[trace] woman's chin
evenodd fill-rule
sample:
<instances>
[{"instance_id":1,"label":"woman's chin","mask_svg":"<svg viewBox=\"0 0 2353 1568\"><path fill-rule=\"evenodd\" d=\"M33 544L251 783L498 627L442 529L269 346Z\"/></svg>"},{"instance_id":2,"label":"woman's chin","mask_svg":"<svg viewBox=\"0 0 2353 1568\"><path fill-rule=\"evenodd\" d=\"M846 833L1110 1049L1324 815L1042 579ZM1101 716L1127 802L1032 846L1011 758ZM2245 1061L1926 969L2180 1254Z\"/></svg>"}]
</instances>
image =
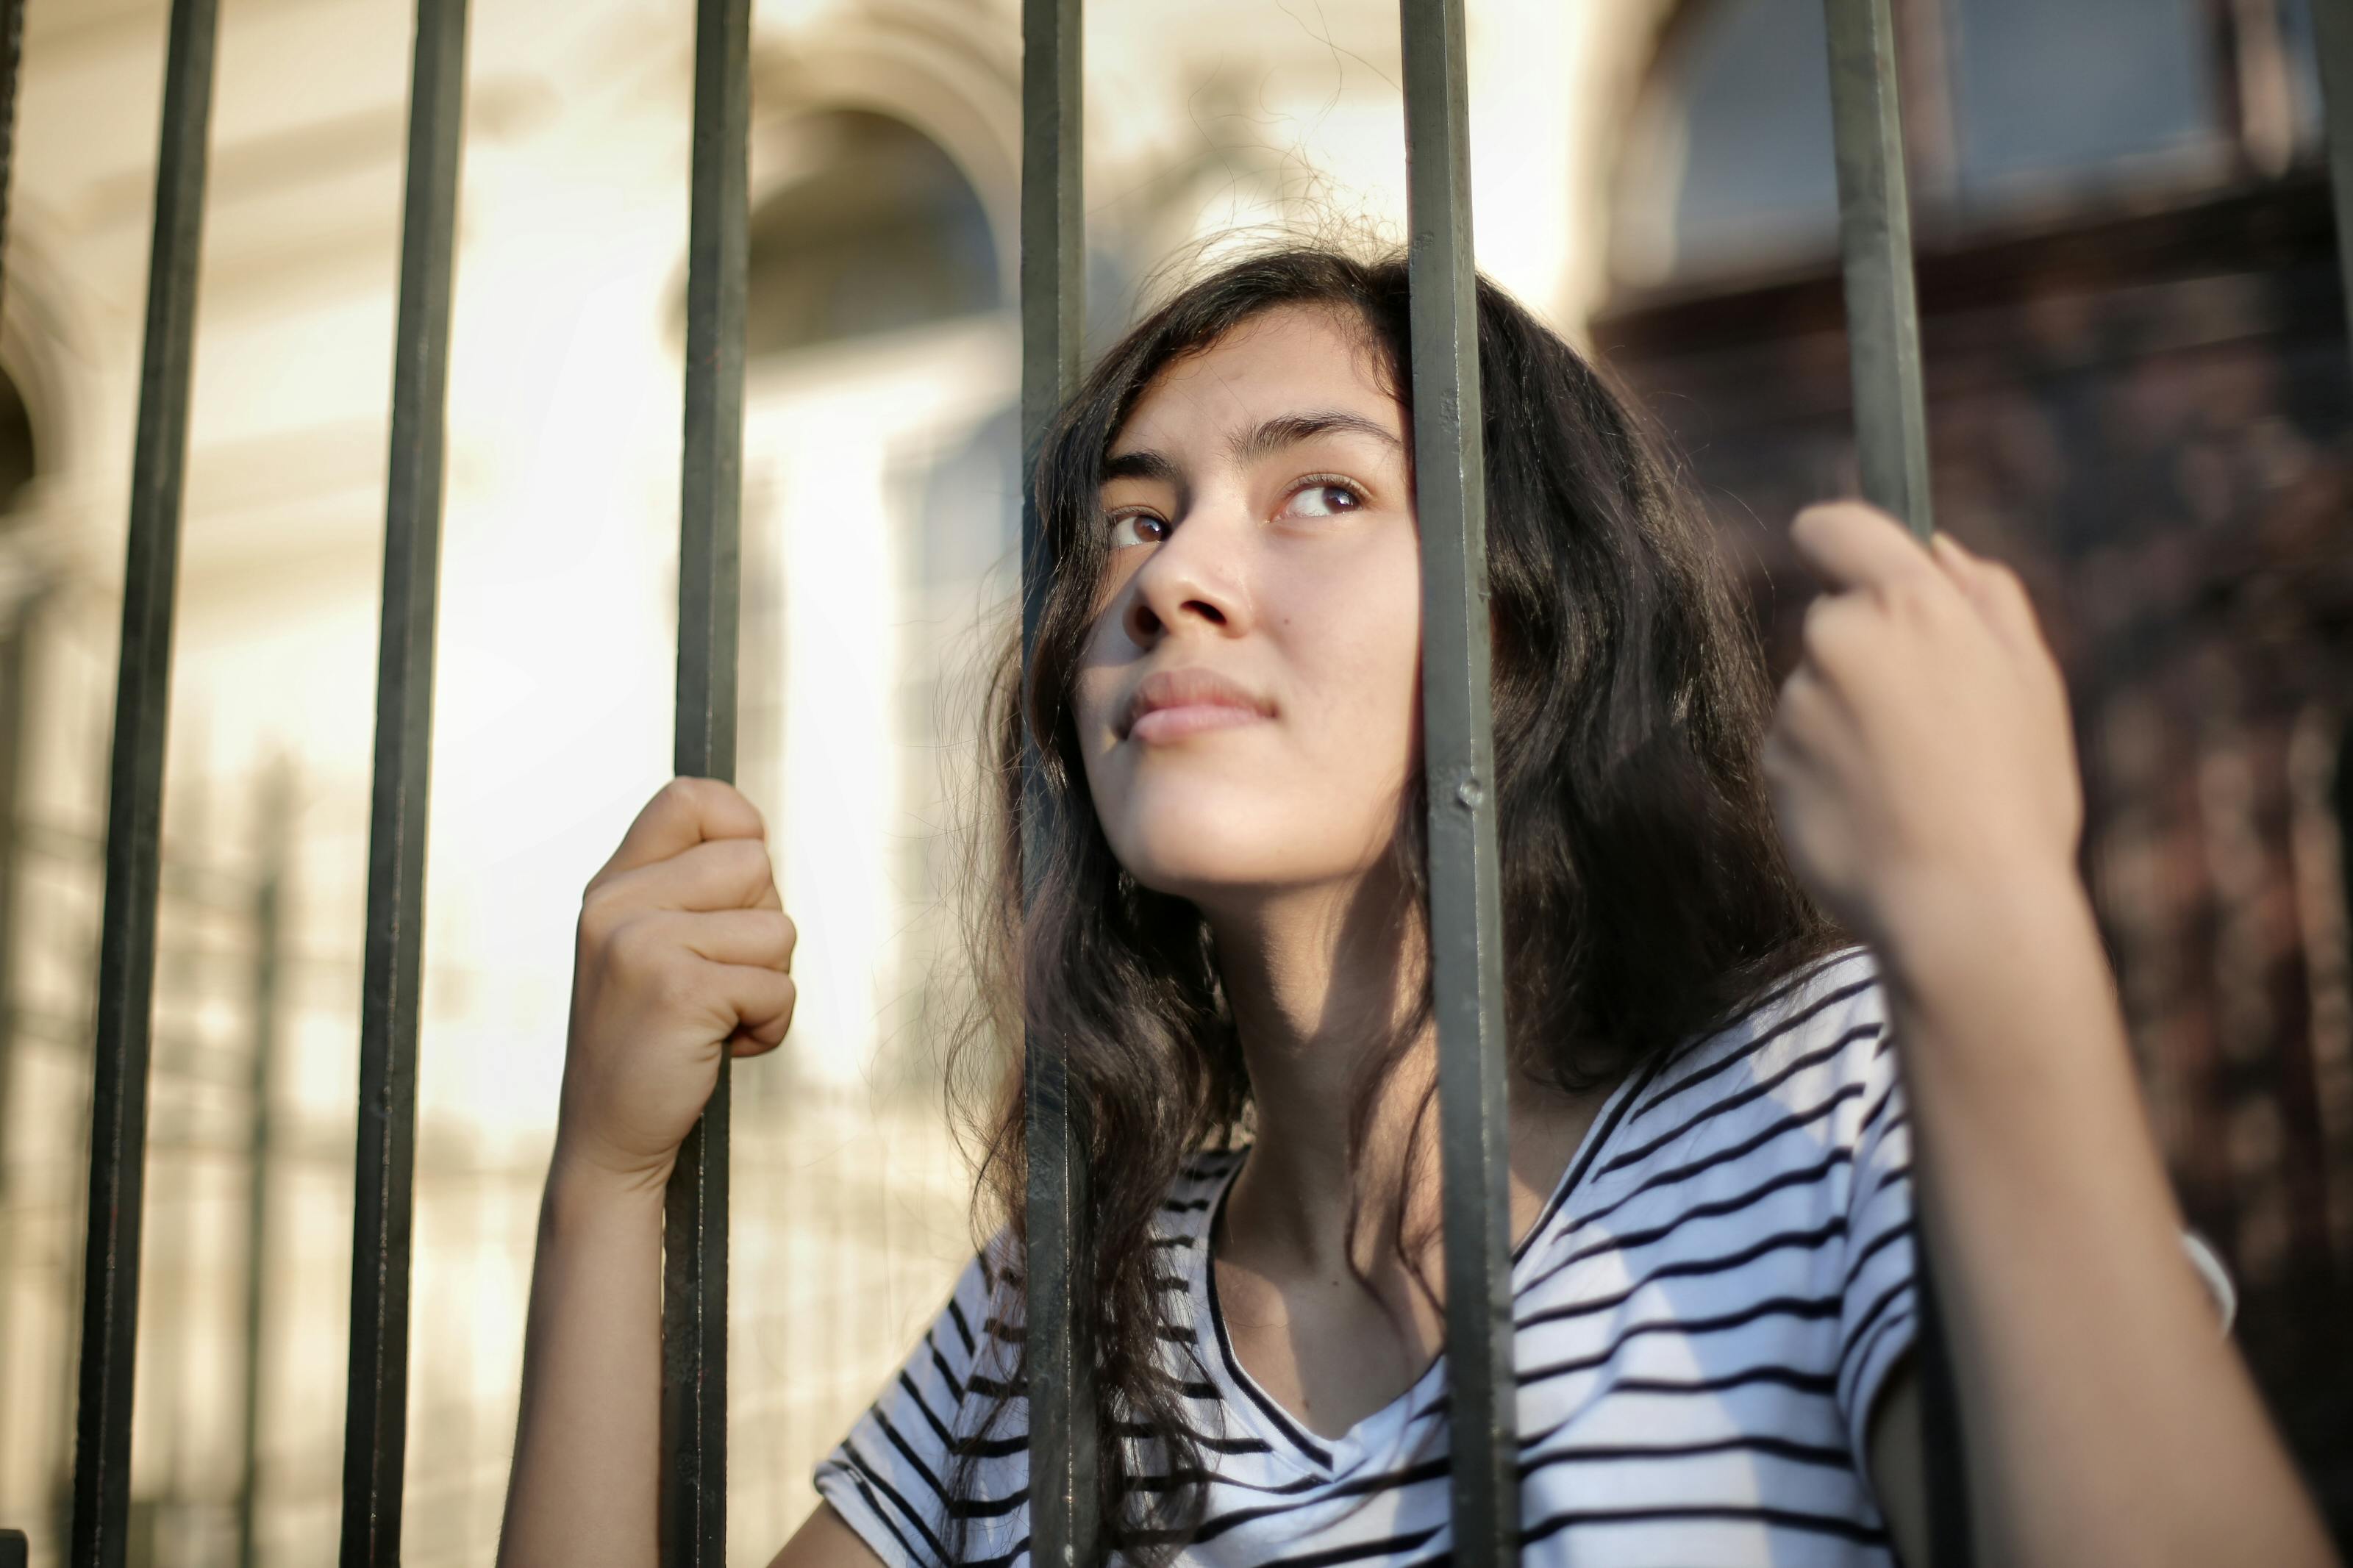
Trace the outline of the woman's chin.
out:
<instances>
[{"instance_id":1,"label":"woman's chin","mask_svg":"<svg viewBox=\"0 0 2353 1568\"><path fill-rule=\"evenodd\" d=\"M1186 899L1210 910L1245 904L1318 883L1341 880L1362 871L1361 858L1336 854L1322 858L1312 852L1319 847L1312 836L1299 833L1238 832L1229 825L1203 824L1195 828L1164 821L1132 843L1114 843L1121 862L1142 887L1165 895Z\"/></svg>"}]
</instances>

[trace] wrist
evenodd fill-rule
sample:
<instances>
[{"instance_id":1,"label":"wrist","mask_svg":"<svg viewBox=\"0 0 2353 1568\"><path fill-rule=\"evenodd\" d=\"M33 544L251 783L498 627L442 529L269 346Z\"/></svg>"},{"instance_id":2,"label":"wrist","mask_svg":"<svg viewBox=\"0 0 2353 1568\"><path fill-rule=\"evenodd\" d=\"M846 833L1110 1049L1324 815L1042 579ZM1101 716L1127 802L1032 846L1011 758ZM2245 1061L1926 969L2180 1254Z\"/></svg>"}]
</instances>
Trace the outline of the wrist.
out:
<instances>
[{"instance_id":1,"label":"wrist","mask_svg":"<svg viewBox=\"0 0 2353 1568\"><path fill-rule=\"evenodd\" d=\"M2071 865L2009 864L1990 860L1968 873L1918 878L1884 909L1869 937L1890 990L1918 994L1977 991L1990 985L2009 986L2058 964L2071 969L2092 958L2105 970L2105 958L2089 895Z\"/></svg>"},{"instance_id":2,"label":"wrist","mask_svg":"<svg viewBox=\"0 0 2353 1568\"><path fill-rule=\"evenodd\" d=\"M598 1214L650 1210L660 1213L671 1164L629 1172L599 1160L560 1129L551 1157L546 1190L546 1205L551 1219L561 1220Z\"/></svg>"}]
</instances>

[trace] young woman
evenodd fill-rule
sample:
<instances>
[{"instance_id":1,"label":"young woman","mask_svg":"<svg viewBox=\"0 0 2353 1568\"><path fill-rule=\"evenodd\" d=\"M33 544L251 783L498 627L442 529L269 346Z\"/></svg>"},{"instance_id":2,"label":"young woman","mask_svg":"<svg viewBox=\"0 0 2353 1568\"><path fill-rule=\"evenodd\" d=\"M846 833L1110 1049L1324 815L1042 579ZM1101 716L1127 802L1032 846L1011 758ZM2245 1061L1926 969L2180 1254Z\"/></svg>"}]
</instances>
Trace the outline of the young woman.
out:
<instances>
[{"instance_id":1,"label":"young woman","mask_svg":"<svg viewBox=\"0 0 2353 1568\"><path fill-rule=\"evenodd\" d=\"M1982 1563L2326 1563L2324 1535L2185 1252L2075 860L2082 812L2063 686L2015 577L1941 537L1926 551L1884 516L1851 503L1805 512L1793 542L1823 584L1778 708L1706 534L1621 404L1566 343L1483 282L1479 296L1508 1023L1524 1559L1595 1564L1920 1563L1923 1490L1912 1365L1915 1212L1925 1217L1951 1335ZM999 685L1001 784L983 1032L1060 1053L1085 1119L1096 1276L1073 1287L1095 1335L1106 1546L1124 1559L1223 1564L1440 1563L1447 1556L1445 1409L1423 889L1419 545L1411 494L1406 269L1309 249L1242 261L1187 289L1113 348L1054 426L1034 479L1058 557L1029 686ZM660 1192L725 1051L772 1049L792 1015L791 942L754 808L725 785L681 779L656 796L586 891L557 1145L546 1193L502 1564L652 1563L655 1556ZM1019 1103L1009 1096L990 1126L978 1201L987 1243L934 1327L817 1475L823 1503L776 1559L785 1568L1026 1559ZM1026 733L1042 761L1044 807L1026 824L1017 763ZM1027 826L1047 846L1027 920L1014 847Z\"/></svg>"}]
</instances>

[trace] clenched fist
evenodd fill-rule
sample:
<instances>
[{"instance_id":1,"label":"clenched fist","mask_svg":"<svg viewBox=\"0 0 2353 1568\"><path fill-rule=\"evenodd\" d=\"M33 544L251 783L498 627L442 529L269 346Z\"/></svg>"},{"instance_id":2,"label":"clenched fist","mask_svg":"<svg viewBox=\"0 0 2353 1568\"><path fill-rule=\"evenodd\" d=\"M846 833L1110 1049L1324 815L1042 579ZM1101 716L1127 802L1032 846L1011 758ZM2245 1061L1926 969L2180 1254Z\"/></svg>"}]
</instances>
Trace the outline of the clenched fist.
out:
<instances>
[{"instance_id":1,"label":"clenched fist","mask_svg":"<svg viewBox=\"0 0 2353 1568\"><path fill-rule=\"evenodd\" d=\"M738 790L717 781L681 777L665 785L639 813L611 858L586 887L578 927L575 982L557 1135L557 1159L628 1182L660 1185L715 1086L723 1050L741 1056L764 1053L781 1043L791 1020L797 993L787 972L797 935L780 903L759 813Z\"/></svg>"},{"instance_id":2,"label":"clenched fist","mask_svg":"<svg viewBox=\"0 0 2353 1568\"><path fill-rule=\"evenodd\" d=\"M1805 613L1800 660L1784 685L1761 758L1785 844L1801 880L1854 933L1883 952L1951 921L1975 919L2073 879L2084 810L2063 681L2016 574L1937 534L1926 549L1886 513L1853 501L1809 508L1794 522L1791 541L1826 590Z\"/></svg>"}]
</instances>

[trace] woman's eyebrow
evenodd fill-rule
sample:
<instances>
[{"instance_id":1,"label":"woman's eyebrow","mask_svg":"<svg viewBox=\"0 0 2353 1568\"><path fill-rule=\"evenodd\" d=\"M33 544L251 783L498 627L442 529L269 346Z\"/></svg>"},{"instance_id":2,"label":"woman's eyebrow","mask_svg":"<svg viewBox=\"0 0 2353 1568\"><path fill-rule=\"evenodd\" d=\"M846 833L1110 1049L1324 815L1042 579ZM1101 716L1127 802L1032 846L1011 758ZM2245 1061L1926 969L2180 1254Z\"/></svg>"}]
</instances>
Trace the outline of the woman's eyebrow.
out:
<instances>
[{"instance_id":1,"label":"woman's eyebrow","mask_svg":"<svg viewBox=\"0 0 2353 1568\"><path fill-rule=\"evenodd\" d=\"M1102 469L1101 482L1129 479L1164 482L1173 486L1179 484L1180 477L1176 464L1165 455L1155 450L1143 449L1105 458Z\"/></svg>"},{"instance_id":2,"label":"woman's eyebrow","mask_svg":"<svg viewBox=\"0 0 2353 1568\"><path fill-rule=\"evenodd\" d=\"M1260 423L1254 429L1235 435L1230 448L1237 461L1245 464L1293 445L1328 434L1352 434L1368 437L1403 454L1404 445L1398 436L1373 420L1344 410L1326 410L1277 416Z\"/></svg>"},{"instance_id":3,"label":"woman's eyebrow","mask_svg":"<svg viewBox=\"0 0 2353 1568\"><path fill-rule=\"evenodd\" d=\"M1333 433L1366 436L1402 454L1405 443L1395 434L1372 419L1340 409L1277 416L1232 437L1229 447L1237 463L1246 464L1293 445ZM1106 457L1102 470L1102 482L1128 479L1180 484L1179 467L1166 454L1149 448Z\"/></svg>"}]
</instances>

